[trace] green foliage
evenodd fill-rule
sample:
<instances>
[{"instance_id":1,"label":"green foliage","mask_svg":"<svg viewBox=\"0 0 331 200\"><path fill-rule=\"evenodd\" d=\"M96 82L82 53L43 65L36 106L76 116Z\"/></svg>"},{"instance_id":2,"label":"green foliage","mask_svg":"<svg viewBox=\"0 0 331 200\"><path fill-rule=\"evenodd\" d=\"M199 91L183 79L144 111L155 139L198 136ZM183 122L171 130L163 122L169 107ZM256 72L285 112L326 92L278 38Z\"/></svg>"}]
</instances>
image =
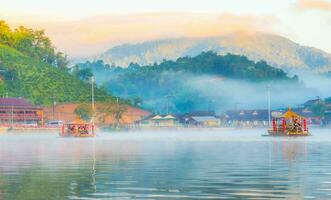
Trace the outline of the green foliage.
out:
<instances>
[{"instance_id":1,"label":"green foliage","mask_svg":"<svg viewBox=\"0 0 331 200\"><path fill-rule=\"evenodd\" d=\"M93 75L91 68L86 68L80 69L78 65L75 65L73 68L72 74L81 80L85 81L89 81Z\"/></svg>"},{"instance_id":2,"label":"green foliage","mask_svg":"<svg viewBox=\"0 0 331 200\"><path fill-rule=\"evenodd\" d=\"M79 105L74 111L74 113L80 117L82 119L88 122L92 118L93 114L93 111L91 105L86 103L83 103Z\"/></svg>"},{"instance_id":3,"label":"green foliage","mask_svg":"<svg viewBox=\"0 0 331 200\"><path fill-rule=\"evenodd\" d=\"M35 104L42 105L51 105L54 100L58 102L86 102L91 100L91 85L78 79L70 74L67 69L67 60L65 55L60 52L56 52L49 38L45 36L44 30L34 30L23 27L20 27L12 31L4 21L0 21L0 96L21 97L25 97ZM96 100L102 101L109 97L106 91L102 89L95 88L95 94ZM89 74L83 73L85 80Z\"/></svg>"},{"instance_id":4,"label":"green foliage","mask_svg":"<svg viewBox=\"0 0 331 200\"><path fill-rule=\"evenodd\" d=\"M326 104L327 103L331 103L331 97L329 97L325 99Z\"/></svg>"},{"instance_id":5,"label":"green foliage","mask_svg":"<svg viewBox=\"0 0 331 200\"><path fill-rule=\"evenodd\" d=\"M122 101L121 101L118 99L110 98L105 101L101 103L97 104L97 111L99 115L99 119L103 122L105 123L108 116L112 116L116 121L116 122L115 126L118 127L120 123L119 123L122 118L123 114L127 111L128 107L126 102Z\"/></svg>"},{"instance_id":6,"label":"green foliage","mask_svg":"<svg viewBox=\"0 0 331 200\"><path fill-rule=\"evenodd\" d=\"M16 97L24 97L36 104L42 104L51 105L54 97L57 102L83 102L90 101L91 97L91 84L85 83L66 72L47 64L31 58L9 47L0 44L0 74L4 82L4 90L0 95L5 96L7 92L9 96ZM102 100L108 97L106 91L98 89L96 89L95 94L97 100Z\"/></svg>"},{"instance_id":7,"label":"green foliage","mask_svg":"<svg viewBox=\"0 0 331 200\"><path fill-rule=\"evenodd\" d=\"M328 108L325 104L324 102L320 102L322 103L318 103L311 106L310 109L314 114L315 115L319 117L324 118L325 116L325 112Z\"/></svg>"},{"instance_id":8,"label":"green foliage","mask_svg":"<svg viewBox=\"0 0 331 200\"><path fill-rule=\"evenodd\" d=\"M188 112L194 110L219 109L219 106L211 99L210 95L218 95L221 91L216 94L211 94L210 87L206 89L201 85L214 86L221 82L222 79L227 79L244 81L252 83L262 83L275 81L280 82L298 83L298 76L290 77L282 70L272 67L263 61L255 63L242 56L228 54L223 56L218 55L212 52L205 52L195 57L188 57L180 58L175 61L164 60L162 63L145 66L140 66L137 64L131 63L127 68L123 68L106 65L101 61L90 62L82 63L77 65L82 69L90 68L98 80L103 80L103 86L107 88L113 93L123 97L132 99L133 104L138 105L139 101L136 97L142 98L144 102L143 106L146 108L152 108L158 112L165 112L167 103L171 112ZM225 106L225 98L219 95L216 100ZM202 85L201 80L205 81ZM212 82L209 85L208 81Z\"/></svg>"},{"instance_id":9,"label":"green foliage","mask_svg":"<svg viewBox=\"0 0 331 200\"><path fill-rule=\"evenodd\" d=\"M50 39L46 36L44 30L35 30L27 28L20 26L12 31L5 21L0 20L0 43L13 48L17 50L25 55L29 57L40 61L56 67L66 71L68 63L67 56L61 52L56 52L55 48L52 43Z\"/></svg>"},{"instance_id":10,"label":"green foliage","mask_svg":"<svg viewBox=\"0 0 331 200\"><path fill-rule=\"evenodd\" d=\"M142 98L138 97L135 97L133 100L133 105L136 106L141 106L143 102Z\"/></svg>"}]
</instances>

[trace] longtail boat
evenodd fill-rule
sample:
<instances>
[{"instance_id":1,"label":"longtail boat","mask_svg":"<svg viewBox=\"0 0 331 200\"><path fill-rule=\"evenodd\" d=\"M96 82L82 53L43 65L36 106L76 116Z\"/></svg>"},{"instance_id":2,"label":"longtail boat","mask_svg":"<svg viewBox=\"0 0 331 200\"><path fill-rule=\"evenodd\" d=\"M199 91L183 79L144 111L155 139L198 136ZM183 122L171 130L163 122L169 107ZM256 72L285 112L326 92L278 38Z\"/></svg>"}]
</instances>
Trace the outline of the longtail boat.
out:
<instances>
[{"instance_id":1,"label":"longtail boat","mask_svg":"<svg viewBox=\"0 0 331 200\"><path fill-rule=\"evenodd\" d=\"M78 118L73 121L73 122L66 124L64 124L61 128L60 136L63 137L95 137L96 135L94 130L94 126L86 122L79 118Z\"/></svg>"},{"instance_id":2,"label":"longtail boat","mask_svg":"<svg viewBox=\"0 0 331 200\"><path fill-rule=\"evenodd\" d=\"M285 114L273 118L272 123L272 129L268 130L269 137L270 136L307 136L311 135L307 127L307 119L304 117L292 111L291 108L288 108L288 111L284 113Z\"/></svg>"}]
</instances>

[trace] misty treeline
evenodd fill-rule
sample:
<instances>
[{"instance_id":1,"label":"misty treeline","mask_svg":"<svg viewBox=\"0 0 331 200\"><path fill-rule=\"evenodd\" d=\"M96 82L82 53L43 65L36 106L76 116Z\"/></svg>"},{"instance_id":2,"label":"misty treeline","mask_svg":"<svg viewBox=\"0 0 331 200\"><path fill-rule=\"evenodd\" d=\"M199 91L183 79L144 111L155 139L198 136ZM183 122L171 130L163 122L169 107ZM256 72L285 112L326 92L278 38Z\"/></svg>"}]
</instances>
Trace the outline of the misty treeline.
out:
<instances>
[{"instance_id":1,"label":"misty treeline","mask_svg":"<svg viewBox=\"0 0 331 200\"><path fill-rule=\"evenodd\" d=\"M5 21L0 20L0 43L13 48L30 57L35 59L46 63L61 69L67 69L68 62L67 57L63 52L57 52L51 41L45 34L45 30L35 30L21 26L17 27L19 28L11 29Z\"/></svg>"},{"instance_id":2,"label":"misty treeline","mask_svg":"<svg viewBox=\"0 0 331 200\"><path fill-rule=\"evenodd\" d=\"M306 89L304 85L300 83L297 75L289 76L287 73L280 69L272 67L264 61L256 62L250 60L243 56L229 54L222 56L212 52L204 52L195 57L186 57L180 58L175 61L165 60L162 63L144 66L132 63L126 68L118 67L106 64L99 60L98 61L81 63L76 65L76 70L83 72L81 79L85 78L87 74L94 74L99 84L104 88L108 89L112 94L131 99L133 103L138 97L142 106L160 113L165 113L168 108L170 112L181 113L200 110L210 110L219 111L227 109L234 109L239 107L248 108L266 108L266 100L267 88L270 87L274 95L274 99L278 106L286 106L289 101L300 104L301 99L296 91L308 91L315 96L314 90ZM283 95L285 95L288 101L284 101Z\"/></svg>"}]
</instances>

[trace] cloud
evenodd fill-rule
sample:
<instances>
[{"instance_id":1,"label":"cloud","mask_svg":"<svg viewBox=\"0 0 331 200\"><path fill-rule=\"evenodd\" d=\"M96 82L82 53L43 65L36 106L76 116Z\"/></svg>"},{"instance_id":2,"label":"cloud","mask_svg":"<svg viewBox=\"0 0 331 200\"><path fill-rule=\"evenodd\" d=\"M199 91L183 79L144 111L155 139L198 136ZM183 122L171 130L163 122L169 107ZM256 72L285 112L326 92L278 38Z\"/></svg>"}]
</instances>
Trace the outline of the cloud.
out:
<instances>
[{"instance_id":1,"label":"cloud","mask_svg":"<svg viewBox=\"0 0 331 200\"><path fill-rule=\"evenodd\" d=\"M27 26L45 29L58 48L73 57L82 56L90 56L101 52L115 45L131 42L140 42L148 40L178 37L200 37L213 36L237 32L249 33L259 31L272 32L271 27L278 22L276 18L272 16L240 15L229 14L223 14L219 15L215 14L195 13L145 13L143 14L123 14L102 16L98 16L76 21L66 21L48 20L43 21L42 18L37 18L38 20L31 18L27 21L23 18L20 20L16 19L14 23L16 25L22 23Z\"/></svg>"},{"instance_id":2,"label":"cloud","mask_svg":"<svg viewBox=\"0 0 331 200\"><path fill-rule=\"evenodd\" d=\"M299 10L314 10L327 11L331 11L331 2L326 0L298 0L298 2L296 6Z\"/></svg>"}]
</instances>

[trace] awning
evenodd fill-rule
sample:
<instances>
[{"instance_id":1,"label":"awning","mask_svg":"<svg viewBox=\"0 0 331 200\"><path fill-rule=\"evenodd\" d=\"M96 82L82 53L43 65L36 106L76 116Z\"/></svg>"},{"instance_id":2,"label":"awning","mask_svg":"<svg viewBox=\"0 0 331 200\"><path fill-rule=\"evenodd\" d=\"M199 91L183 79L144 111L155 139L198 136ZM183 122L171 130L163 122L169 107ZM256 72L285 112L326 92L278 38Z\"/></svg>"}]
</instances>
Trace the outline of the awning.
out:
<instances>
[{"instance_id":1,"label":"awning","mask_svg":"<svg viewBox=\"0 0 331 200\"><path fill-rule=\"evenodd\" d=\"M293 118L304 118L304 117L292 111L291 108L288 108L288 111L279 117L280 118L284 118L288 119Z\"/></svg>"}]
</instances>

